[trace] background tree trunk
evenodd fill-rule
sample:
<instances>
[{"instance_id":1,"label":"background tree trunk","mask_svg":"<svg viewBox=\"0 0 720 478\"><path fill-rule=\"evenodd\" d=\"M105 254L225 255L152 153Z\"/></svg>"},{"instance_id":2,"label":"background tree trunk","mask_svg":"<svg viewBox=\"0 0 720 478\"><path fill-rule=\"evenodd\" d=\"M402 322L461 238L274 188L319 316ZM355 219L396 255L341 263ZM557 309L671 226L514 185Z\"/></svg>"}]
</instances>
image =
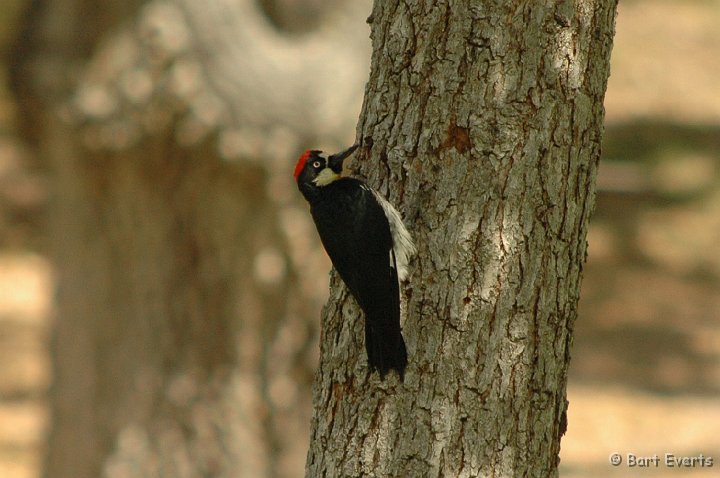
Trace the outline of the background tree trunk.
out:
<instances>
[{"instance_id":1,"label":"background tree trunk","mask_svg":"<svg viewBox=\"0 0 720 478\"><path fill-rule=\"evenodd\" d=\"M420 254L411 264L410 284L402 289L408 309L403 331L408 345L409 365L404 384L367 375L359 310L336 277L332 282L331 298L323 314L320 369L315 381L313 426L306 476L556 476L560 441L566 427L566 380L586 245L588 219L592 209L603 119L603 99L609 71L616 3L587 0L574 2L444 2L376 1L371 18L373 52L370 79L357 132L362 142L359 171L398 205L418 243Z\"/></svg>"},{"instance_id":2,"label":"background tree trunk","mask_svg":"<svg viewBox=\"0 0 720 478\"><path fill-rule=\"evenodd\" d=\"M302 473L310 412L309 386L317 358L317 313L325 296L328 264L292 182L293 157L304 146L344 143L360 104L369 50L362 22L351 17L363 2L306 2L314 23L298 34L282 33L255 1L244 0L120 2L106 1L47 0L35 2L14 60L14 86L22 102L25 134L34 140L39 157L50 170L49 252L58 274L57 317L53 333L54 386L51 393L52 425L44 474L53 478L230 476L234 477L297 476ZM288 2L263 2L263 6L278 15ZM330 26L315 30L313 24L329 22Z\"/></svg>"}]
</instances>

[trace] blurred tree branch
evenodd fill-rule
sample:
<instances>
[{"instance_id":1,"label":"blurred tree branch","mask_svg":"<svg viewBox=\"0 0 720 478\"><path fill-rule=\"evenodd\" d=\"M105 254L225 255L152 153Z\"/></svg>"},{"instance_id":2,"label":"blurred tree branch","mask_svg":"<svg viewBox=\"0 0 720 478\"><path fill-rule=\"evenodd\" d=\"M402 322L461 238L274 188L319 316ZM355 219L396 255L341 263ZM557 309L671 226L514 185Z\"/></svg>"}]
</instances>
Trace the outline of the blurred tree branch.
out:
<instances>
[{"instance_id":1,"label":"blurred tree branch","mask_svg":"<svg viewBox=\"0 0 720 478\"><path fill-rule=\"evenodd\" d=\"M293 152L307 141L334 143L349 135L360 100L367 59L363 15L351 25L358 3L339 2L321 25L297 38L278 30L253 1L109 1L45 0L32 3L13 51L13 85L20 102L25 135L50 173L49 253L58 272L57 315L53 333L54 386L51 394L52 422L45 473L52 477L189 476L299 476L307 447L306 430L310 407L308 388L316 358L316 314L325 293L325 262L307 218L299 211L291 188Z\"/></svg>"}]
</instances>

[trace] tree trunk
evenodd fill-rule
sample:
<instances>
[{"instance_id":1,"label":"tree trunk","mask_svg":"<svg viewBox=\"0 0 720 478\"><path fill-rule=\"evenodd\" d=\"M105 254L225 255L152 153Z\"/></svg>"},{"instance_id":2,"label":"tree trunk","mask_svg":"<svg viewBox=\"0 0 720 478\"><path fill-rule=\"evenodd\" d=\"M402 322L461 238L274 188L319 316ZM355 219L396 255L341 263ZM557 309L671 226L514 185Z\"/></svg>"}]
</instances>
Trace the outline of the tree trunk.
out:
<instances>
[{"instance_id":1,"label":"tree trunk","mask_svg":"<svg viewBox=\"0 0 720 478\"><path fill-rule=\"evenodd\" d=\"M370 78L357 132L362 144L358 170L400 208L419 248L407 285L401 289L406 311L403 331L408 345L409 364L404 383L367 374L359 309L336 277L332 280L331 298L322 315L321 362L314 386L314 413L306 473L308 477L393 476L556 476L561 438L566 428L566 381L585 252L587 227L593 204L603 118L603 100L609 71L616 3L590 0L551 2L427 2L376 1L370 21L373 52Z\"/></svg>"},{"instance_id":2,"label":"tree trunk","mask_svg":"<svg viewBox=\"0 0 720 478\"><path fill-rule=\"evenodd\" d=\"M50 172L49 251L59 278L53 340L54 385L51 393L52 425L44 474L52 478L141 477L249 477L300 476L307 447L307 426L311 409L309 389L317 355L317 311L325 298L327 263L291 180L295 154L310 139L336 144L350 132L365 75L331 77L326 70L339 62L350 72L365 71L368 55L358 55L356 43L367 35L358 27L348 28L346 11L358 8L357 2L336 2L340 21L294 39L281 35L252 0L102 1L46 0L34 3L14 64L15 88L23 106L24 128Z\"/></svg>"}]
</instances>

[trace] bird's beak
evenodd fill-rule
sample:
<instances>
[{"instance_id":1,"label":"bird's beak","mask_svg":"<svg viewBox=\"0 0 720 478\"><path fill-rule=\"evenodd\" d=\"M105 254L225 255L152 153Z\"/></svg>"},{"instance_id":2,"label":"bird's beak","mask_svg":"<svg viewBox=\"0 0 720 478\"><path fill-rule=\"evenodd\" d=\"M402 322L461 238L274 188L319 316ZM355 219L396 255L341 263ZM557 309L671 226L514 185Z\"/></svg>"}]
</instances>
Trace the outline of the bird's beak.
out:
<instances>
[{"instance_id":1,"label":"bird's beak","mask_svg":"<svg viewBox=\"0 0 720 478\"><path fill-rule=\"evenodd\" d=\"M328 157L328 166L334 171L338 173L342 172L343 161L355 151L360 145L356 144L339 153L337 153Z\"/></svg>"}]
</instances>

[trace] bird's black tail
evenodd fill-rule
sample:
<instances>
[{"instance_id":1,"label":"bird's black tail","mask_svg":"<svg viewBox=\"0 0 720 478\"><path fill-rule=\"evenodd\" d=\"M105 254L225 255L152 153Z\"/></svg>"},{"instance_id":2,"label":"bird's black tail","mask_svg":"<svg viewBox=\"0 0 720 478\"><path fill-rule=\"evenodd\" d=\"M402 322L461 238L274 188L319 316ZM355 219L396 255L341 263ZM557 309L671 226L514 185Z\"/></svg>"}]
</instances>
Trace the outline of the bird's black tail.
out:
<instances>
[{"instance_id":1,"label":"bird's black tail","mask_svg":"<svg viewBox=\"0 0 720 478\"><path fill-rule=\"evenodd\" d=\"M365 340L368 362L370 370L378 370L382 380L390 370L396 370L402 381L407 363L407 352L400 326L400 294L395 261L392 253L393 264L389 269L389 294L383 296L388 299L382 304L366 304Z\"/></svg>"},{"instance_id":2,"label":"bird's black tail","mask_svg":"<svg viewBox=\"0 0 720 478\"><path fill-rule=\"evenodd\" d=\"M390 370L396 370L402 381L404 374L407 363L407 353L405 343L400 330L399 320L395 321L387 317L373 318L366 316L365 331L365 341L369 367L372 370L377 370L382 380Z\"/></svg>"}]
</instances>

